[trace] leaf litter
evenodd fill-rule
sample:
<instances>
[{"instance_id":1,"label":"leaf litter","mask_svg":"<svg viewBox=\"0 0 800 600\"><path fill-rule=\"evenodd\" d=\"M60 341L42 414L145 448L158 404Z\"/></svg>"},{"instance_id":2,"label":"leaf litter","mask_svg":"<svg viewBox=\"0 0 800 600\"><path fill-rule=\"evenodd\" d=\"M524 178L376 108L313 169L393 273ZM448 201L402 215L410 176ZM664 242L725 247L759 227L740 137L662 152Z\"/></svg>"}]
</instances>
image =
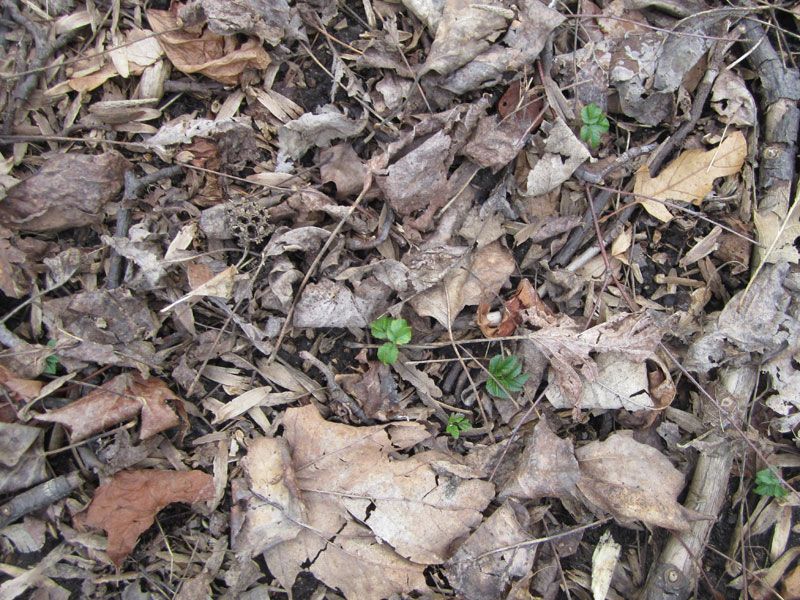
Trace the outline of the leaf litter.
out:
<instances>
[{"instance_id":1,"label":"leaf litter","mask_svg":"<svg viewBox=\"0 0 800 600\"><path fill-rule=\"evenodd\" d=\"M791 448L798 427L797 202L790 194L794 171L753 172L785 151L768 142L779 119L774 94L754 95L755 83L785 79L788 99L798 78L789 66L765 76L760 46L746 48L744 10L729 18L671 3L583 2L580 7L504 2L305 3L199 0L153 5L121 3L106 18L93 6L12 2L3 20L14 24L1 46L9 85L0 102L0 290L3 295L0 366L3 503L23 520L0 531L3 571L0 595L123 597L434 597L632 597L652 587L664 531L707 538L716 519L718 538L748 544L716 578L733 590L792 590L790 536L796 493L778 501L744 487L719 510L747 514L737 503L758 504L747 538L726 527L728 517L694 502L701 465L720 446L736 449L716 486L725 489L734 459L744 485L766 466L777 470L779 486L793 485L798 467ZM369 325L386 315L409 322L411 337L389 366L378 361ZM591 147L580 140L581 109L593 103L612 126ZM762 384L746 393L722 391L731 373L762 373ZM510 394L490 378L491 360L520 368ZM455 440L446 433L452 416L467 424ZM84 476L79 485L51 491L77 470ZM736 417L748 411L761 419L747 429ZM38 562L17 563L15 551L29 551ZM783 117L785 132L798 127L793 113ZM691 567L680 576L703 588ZM740 408L714 412L732 397ZM795 32L777 47L796 47Z\"/></svg>"}]
</instances>

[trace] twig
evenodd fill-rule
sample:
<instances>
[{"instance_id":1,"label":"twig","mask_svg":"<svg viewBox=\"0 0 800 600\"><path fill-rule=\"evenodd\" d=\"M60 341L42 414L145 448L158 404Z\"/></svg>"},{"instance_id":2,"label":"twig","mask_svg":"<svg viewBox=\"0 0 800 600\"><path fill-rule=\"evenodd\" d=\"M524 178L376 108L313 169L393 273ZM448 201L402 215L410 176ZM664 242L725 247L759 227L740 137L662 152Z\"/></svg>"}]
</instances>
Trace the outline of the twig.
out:
<instances>
[{"instance_id":1,"label":"twig","mask_svg":"<svg viewBox=\"0 0 800 600\"><path fill-rule=\"evenodd\" d=\"M114 237L121 238L127 237L131 222L131 213L134 202L145 188L163 178L170 178L183 172L181 166L170 166L138 179L131 170L124 173L124 189L122 201L118 210ZM112 250L109 266L109 271L106 283L107 289L112 290L120 286L125 264L124 259L116 250Z\"/></svg>"},{"instance_id":2,"label":"twig","mask_svg":"<svg viewBox=\"0 0 800 600\"><path fill-rule=\"evenodd\" d=\"M14 497L0 508L0 530L23 516L47 507L70 494L73 490L82 485L83 480L79 472L73 472L67 475L56 477Z\"/></svg>"},{"instance_id":3,"label":"twig","mask_svg":"<svg viewBox=\"0 0 800 600\"><path fill-rule=\"evenodd\" d=\"M8 103L4 116L4 122L1 130L3 134L9 134L13 131L13 127L16 120L18 111L29 98L38 83L40 74L46 63L55 52L63 47L74 38L78 30L73 30L60 35L53 42L48 42L46 33L36 24L31 21L20 11L15 2L10 2L5 5L12 19L27 30L35 41L36 55L32 62L32 71L18 82Z\"/></svg>"},{"instance_id":4,"label":"twig","mask_svg":"<svg viewBox=\"0 0 800 600\"><path fill-rule=\"evenodd\" d=\"M326 380L328 391L331 399L337 402L359 419L359 421L365 424L372 424L375 422L368 417L360 405L342 389L336 381L334 374L330 368L312 354L306 351L301 351L298 356L304 360L310 362L322 373Z\"/></svg>"}]
</instances>

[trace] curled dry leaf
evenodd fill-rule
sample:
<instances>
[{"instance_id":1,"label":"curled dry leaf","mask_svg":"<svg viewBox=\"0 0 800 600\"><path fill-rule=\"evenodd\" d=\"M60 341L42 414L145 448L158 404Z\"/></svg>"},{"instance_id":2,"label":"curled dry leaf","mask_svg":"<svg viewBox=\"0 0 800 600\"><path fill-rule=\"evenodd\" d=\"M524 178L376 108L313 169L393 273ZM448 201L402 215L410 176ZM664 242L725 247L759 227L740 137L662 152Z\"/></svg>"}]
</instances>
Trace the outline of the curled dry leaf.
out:
<instances>
[{"instance_id":1,"label":"curled dry leaf","mask_svg":"<svg viewBox=\"0 0 800 600\"><path fill-rule=\"evenodd\" d=\"M690 202L699 205L712 189L714 181L718 178L738 173L742 168L747 152L747 143L742 132L735 131L723 140L716 148L706 151L699 149L693 149L683 152L654 178L650 176L647 165L640 168L635 177L634 194L638 195L642 206L653 216L665 222L672 220L672 215L659 200Z\"/></svg>"},{"instance_id":2,"label":"curled dry leaf","mask_svg":"<svg viewBox=\"0 0 800 600\"><path fill-rule=\"evenodd\" d=\"M479 304L477 311L477 323L485 337L505 337L513 335L517 327L523 322L521 311L532 307L534 303L543 303L528 279L522 279L519 284L517 289L509 300L505 300L499 323L495 323L489 315L490 305L483 302Z\"/></svg>"},{"instance_id":3,"label":"curled dry leaf","mask_svg":"<svg viewBox=\"0 0 800 600\"><path fill-rule=\"evenodd\" d=\"M258 41L252 39L240 44L234 36L223 37L201 27L195 27L191 29L183 28L175 12L151 9L146 12L151 26L156 33L160 34L158 39L170 61L180 71L187 74L199 73L227 85L236 85L242 73L247 69L266 69L270 62L270 57Z\"/></svg>"},{"instance_id":4,"label":"curled dry leaf","mask_svg":"<svg viewBox=\"0 0 800 600\"><path fill-rule=\"evenodd\" d=\"M38 421L60 423L69 430L71 442L76 442L133 418L141 414L140 438L145 439L179 424L179 418L168 402L182 403L182 400L171 391L164 382L156 378L144 379L137 373L125 373L114 378L80 399L64 407L35 417Z\"/></svg>"},{"instance_id":5,"label":"curled dry leaf","mask_svg":"<svg viewBox=\"0 0 800 600\"><path fill-rule=\"evenodd\" d=\"M116 566L120 567L125 557L134 549L140 535L150 527L157 513L169 504L177 502L192 503L211 500L214 495L213 477L203 472L195 470L184 471L136 470L117 473L106 483L97 488L92 501L86 511L76 516L76 524L82 527L91 527L105 530L108 535L107 553Z\"/></svg>"},{"instance_id":6,"label":"curled dry leaf","mask_svg":"<svg viewBox=\"0 0 800 600\"><path fill-rule=\"evenodd\" d=\"M122 189L124 172L131 168L131 164L117 152L110 151L99 155L87 155L74 153L62 154L46 160L36 174L8 190L6 198L0 202L0 223L12 229L30 232L51 232L98 223L103 219L105 205L116 198Z\"/></svg>"},{"instance_id":7,"label":"curled dry leaf","mask_svg":"<svg viewBox=\"0 0 800 600\"><path fill-rule=\"evenodd\" d=\"M248 524L275 523L256 536L246 535L238 550L252 556L266 550L265 557L271 571L287 590L308 563L311 572L328 586L341 589L347 598L376 599L427 588L423 574L424 565L441 563L450 556L453 543L481 521L481 512L494 496L493 485L479 479L473 469L457 464L439 452L423 452L402 460L391 458L394 453L410 448L430 435L420 423L397 423L389 426L355 427L325 421L313 406L287 409L284 420L284 438L290 452L283 452L279 443L270 443L246 460L248 482L269 481L270 485L251 488L257 497L266 492L276 502L253 502L248 506L243 531L253 531ZM295 517L305 511L304 527L298 527ZM263 450L278 455L269 459L258 454Z\"/></svg>"}]
</instances>

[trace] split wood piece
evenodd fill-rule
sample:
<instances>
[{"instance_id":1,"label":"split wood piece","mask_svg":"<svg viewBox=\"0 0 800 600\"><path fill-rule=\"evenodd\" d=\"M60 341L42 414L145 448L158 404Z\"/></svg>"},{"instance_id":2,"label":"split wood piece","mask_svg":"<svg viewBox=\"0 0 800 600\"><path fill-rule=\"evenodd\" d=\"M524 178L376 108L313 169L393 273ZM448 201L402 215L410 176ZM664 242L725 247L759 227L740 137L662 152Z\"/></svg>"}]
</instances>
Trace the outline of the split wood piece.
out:
<instances>
[{"instance_id":1,"label":"split wood piece","mask_svg":"<svg viewBox=\"0 0 800 600\"><path fill-rule=\"evenodd\" d=\"M178 165L164 168L138 179L131 171L127 171L124 176L124 189L122 201L118 212L114 237L121 238L127 237L131 222L131 214L133 203L147 186L165 178L170 178L182 173L182 167ZM121 283L125 263L124 259L116 250L112 250L109 266L109 271L105 287L110 290L118 288Z\"/></svg>"},{"instance_id":2,"label":"split wood piece","mask_svg":"<svg viewBox=\"0 0 800 600\"><path fill-rule=\"evenodd\" d=\"M12 500L0 507L0 529L4 528L18 519L28 514L45 508L68 495L83 484L83 480L79 472L73 472L67 475L56 477L15 496Z\"/></svg>"},{"instance_id":3,"label":"split wood piece","mask_svg":"<svg viewBox=\"0 0 800 600\"><path fill-rule=\"evenodd\" d=\"M759 201L758 212L780 205L788 206L794 173L794 156L800 118L797 102L800 98L800 75L797 70L786 68L760 25L752 20L744 20L745 35L744 40L745 51L750 53L748 59L761 81L763 94L761 100L766 118L762 143L757 197ZM702 567L702 559L714 521L696 521L687 533L672 534L651 571L640 599L645 600L685 600L697 585ZM701 451L694 471L686 507L717 516L724 502L736 450L720 427L710 435L721 443ZM748 366L725 371L720 377L718 388L726 389L734 401L725 414L719 414L716 422L724 427L745 413L758 379L758 370ZM715 408L705 401L703 413L712 416Z\"/></svg>"}]
</instances>

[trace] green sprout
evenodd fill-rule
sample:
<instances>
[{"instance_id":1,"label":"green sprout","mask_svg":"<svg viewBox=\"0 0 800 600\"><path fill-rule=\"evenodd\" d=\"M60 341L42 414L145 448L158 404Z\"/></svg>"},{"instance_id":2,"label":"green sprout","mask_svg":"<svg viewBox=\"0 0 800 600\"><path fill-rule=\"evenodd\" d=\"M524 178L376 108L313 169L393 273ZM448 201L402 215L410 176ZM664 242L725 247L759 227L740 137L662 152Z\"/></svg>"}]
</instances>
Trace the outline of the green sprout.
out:
<instances>
[{"instance_id":1,"label":"green sprout","mask_svg":"<svg viewBox=\"0 0 800 600\"><path fill-rule=\"evenodd\" d=\"M490 376L486 383L487 392L494 397L506 399L510 398L509 392L518 392L522 390L524 384L530 375L522 373L522 365L515 355L511 355L505 358L501 355L496 355L490 361L488 369Z\"/></svg>"},{"instance_id":2,"label":"green sprout","mask_svg":"<svg viewBox=\"0 0 800 600\"><path fill-rule=\"evenodd\" d=\"M453 413L453 414L449 415L447 425L445 431L454 439L458 439L461 433L471 429L472 425L468 419L462 414Z\"/></svg>"},{"instance_id":3,"label":"green sprout","mask_svg":"<svg viewBox=\"0 0 800 600\"><path fill-rule=\"evenodd\" d=\"M385 364L392 364L397 361L399 353L399 346L407 344L412 340L412 331L406 320L401 318L397 319L384 315L370 324L372 336L376 338L389 340L378 348L377 356L380 361Z\"/></svg>"},{"instance_id":4,"label":"green sprout","mask_svg":"<svg viewBox=\"0 0 800 600\"><path fill-rule=\"evenodd\" d=\"M580 131L580 138L585 142L589 143L592 148L599 146L602 135L609 131L609 122L607 118L600 107L592 102L581 109L581 117L583 124Z\"/></svg>"},{"instance_id":5,"label":"green sprout","mask_svg":"<svg viewBox=\"0 0 800 600\"><path fill-rule=\"evenodd\" d=\"M762 496L770 496L781 499L787 496L789 492L782 484L776 473L771 469L764 469L757 472L755 479L756 484L755 493Z\"/></svg>"},{"instance_id":6,"label":"green sprout","mask_svg":"<svg viewBox=\"0 0 800 600\"><path fill-rule=\"evenodd\" d=\"M55 354L51 354L45 358L45 363L43 373L49 375L56 375L57 371L57 367L59 363L59 357ZM50 348L55 348L56 342L54 339L48 340L47 347Z\"/></svg>"}]
</instances>

